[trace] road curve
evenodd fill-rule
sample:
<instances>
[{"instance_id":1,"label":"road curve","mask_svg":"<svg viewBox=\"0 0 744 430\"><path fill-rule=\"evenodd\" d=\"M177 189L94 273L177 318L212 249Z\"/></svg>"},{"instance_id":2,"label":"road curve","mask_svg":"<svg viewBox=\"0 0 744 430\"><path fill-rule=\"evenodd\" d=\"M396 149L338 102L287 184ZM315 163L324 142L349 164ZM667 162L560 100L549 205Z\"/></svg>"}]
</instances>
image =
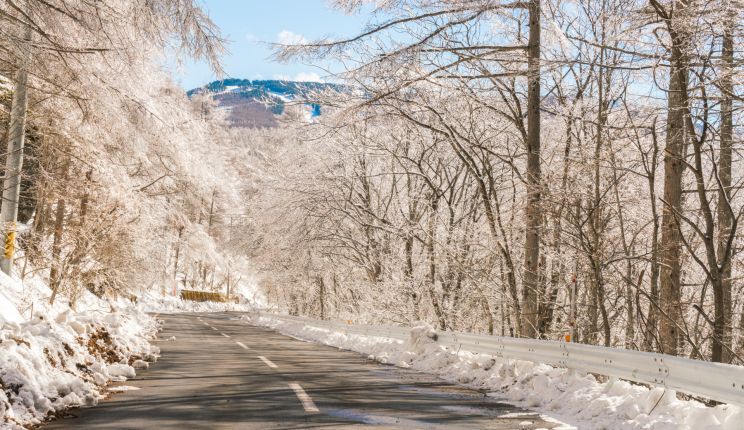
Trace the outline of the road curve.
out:
<instances>
[{"instance_id":1,"label":"road curve","mask_svg":"<svg viewBox=\"0 0 744 430\"><path fill-rule=\"evenodd\" d=\"M548 429L557 425L543 420L538 414L495 401L478 392L446 383L433 376L376 363L356 353L296 340L265 328L248 325L233 314L193 314L159 315L166 323L158 338L175 340L158 342L163 356L149 369L138 372L137 378L118 384L138 388L115 394L95 407L70 410L69 416L44 425L44 429L336 429L380 428L385 429Z\"/></svg>"}]
</instances>

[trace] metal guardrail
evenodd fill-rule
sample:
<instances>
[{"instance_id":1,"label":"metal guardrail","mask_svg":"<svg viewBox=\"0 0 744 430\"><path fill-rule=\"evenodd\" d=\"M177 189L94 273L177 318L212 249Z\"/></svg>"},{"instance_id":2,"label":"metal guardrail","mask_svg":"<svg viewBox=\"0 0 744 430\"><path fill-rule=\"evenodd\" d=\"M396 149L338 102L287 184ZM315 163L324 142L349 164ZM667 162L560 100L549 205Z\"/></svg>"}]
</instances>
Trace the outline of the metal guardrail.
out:
<instances>
[{"instance_id":1,"label":"metal guardrail","mask_svg":"<svg viewBox=\"0 0 744 430\"><path fill-rule=\"evenodd\" d=\"M555 367L571 369L665 388L707 398L715 401L744 406L744 366L708 362L661 354L565 342L504 337L455 332L437 332L437 342L450 351L465 351L502 358L548 364ZM274 318L344 333L393 339L404 342L410 338L410 328L391 326L358 325L277 314L263 314Z\"/></svg>"},{"instance_id":2,"label":"metal guardrail","mask_svg":"<svg viewBox=\"0 0 744 430\"><path fill-rule=\"evenodd\" d=\"M180 290L180 299L198 302L213 302L224 303L228 301L227 298L220 293L214 292L191 290Z\"/></svg>"}]
</instances>

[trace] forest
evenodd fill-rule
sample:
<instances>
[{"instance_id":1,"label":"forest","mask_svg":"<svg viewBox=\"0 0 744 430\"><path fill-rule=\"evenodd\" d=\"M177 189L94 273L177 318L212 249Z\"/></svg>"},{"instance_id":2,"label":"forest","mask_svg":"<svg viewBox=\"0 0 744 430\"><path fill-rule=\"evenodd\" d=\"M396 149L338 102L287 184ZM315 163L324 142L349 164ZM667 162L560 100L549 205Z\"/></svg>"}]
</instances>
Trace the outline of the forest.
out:
<instances>
[{"instance_id":1,"label":"forest","mask_svg":"<svg viewBox=\"0 0 744 430\"><path fill-rule=\"evenodd\" d=\"M369 23L357 33L273 47L276 61L309 63L331 60L337 69L305 100L286 101L280 127L228 127L209 90L186 95L157 61L167 53L208 62L218 74L225 43L216 27L195 0L92 2L72 0L7 0L1 3L0 124L6 142L3 208L4 268L10 263L20 276L45 276L55 299L74 303L84 290L102 297L136 297L147 290L174 295L177 287L228 292L238 283L254 280L273 308L315 318L406 325L424 321L440 329L579 342L742 364L744 355L744 290L739 222L744 208L741 190L742 49L744 5L741 1L594 0L590 1L410 0L337 0L332 4L348 14L369 13ZM321 116L308 116L307 103L322 106Z\"/></svg>"},{"instance_id":2,"label":"forest","mask_svg":"<svg viewBox=\"0 0 744 430\"><path fill-rule=\"evenodd\" d=\"M74 308L78 299L88 292L113 301L124 296L132 300L148 291L160 294L176 292L176 284L224 286L248 273L245 258L227 252L216 229L224 223L224 209L240 202L240 193L233 178L239 175L235 159L242 148L219 119L209 119L206 112L210 105L196 96L191 101L159 60L171 56L177 61L200 58L220 73L224 41L217 28L197 2L191 0L94 2L65 0L10 0L0 2L0 79L0 131L8 150L3 150L3 205L4 271L21 279L42 278L52 292L46 300L50 306L61 300ZM29 295L19 309L26 315L44 307Z\"/></svg>"},{"instance_id":3,"label":"forest","mask_svg":"<svg viewBox=\"0 0 744 430\"><path fill-rule=\"evenodd\" d=\"M276 60L309 62L332 59L344 68L337 76L349 90L314 94L324 107L324 115L312 122L289 118L281 130L253 130L259 173L249 212L255 221L248 250L269 301L292 314L360 322L409 325L422 320L440 329L557 340L572 334L571 341L741 364L744 352L744 305L740 222L744 205L741 194L742 30L744 3L737 1L449 1L407 0L378 2L339 0L334 4L351 14L373 7L372 18L360 33L274 47Z\"/></svg>"}]
</instances>

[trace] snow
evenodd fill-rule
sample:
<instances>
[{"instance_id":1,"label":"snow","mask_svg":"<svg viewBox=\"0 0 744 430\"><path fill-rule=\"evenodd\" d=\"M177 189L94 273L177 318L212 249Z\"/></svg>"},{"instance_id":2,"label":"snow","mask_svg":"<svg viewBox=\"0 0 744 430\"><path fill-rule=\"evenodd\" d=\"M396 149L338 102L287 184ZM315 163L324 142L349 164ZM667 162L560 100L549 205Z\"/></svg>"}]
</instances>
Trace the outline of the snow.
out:
<instances>
[{"instance_id":1,"label":"snow","mask_svg":"<svg viewBox=\"0 0 744 430\"><path fill-rule=\"evenodd\" d=\"M294 98L290 96L270 91L267 91L268 94L283 101L283 102L288 103L294 101Z\"/></svg>"},{"instance_id":2,"label":"snow","mask_svg":"<svg viewBox=\"0 0 744 430\"><path fill-rule=\"evenodd\" d=\"M137 306L142 312L155 313L211 312L223 312L227 311L246 312L265 307L267 301L254 279L246 275L241 281L234 285L231 291L231 298L237 298L240 303L198 302L180 299L180 292L183 286L179 284L175 295L159 292L153 289L141 291L138 297Z\"/></svg>"},{"instance_id":3,"label":"snow","mask_svg":"<svg viewBox=\"0 0 744 430\"><path fill-rule=\"evenodd\" d=\"M149 363L146 361L138 359L133 362L132 365L133 368L138 370L145 369L149 368Z\"/></svg>"},{"instance_id":4,"label":"snow","mask_svg":"<svg viewBox=\"0 0 744 430\"><path fill-rule=\"evenodd\" d=\"M696 430L705 429L740 430L744 421L744 411L739 407L728 405L709 407L697 401L678 399L674 392L657 387L651 388L623 381L603 382L591 375L534 363L473 354L466 351L450 352L436 343L436 330L424 324L411 330L410 338L405 342L372 336L354 335L310 326L300 322L289 322L264 315L247 317L253 323L269 327L302 340L312 341L362 353L379 362L435 374L449 381L489 392L489 396L540 412L543 419L559 423L558 429L615 429Z\"/></svg>"},{"instance_id":5,"label":"snow","mask_svg":"<svg viewBox=\"0 0 744 430\"><path fill-rule=\"evenodd\" d=\"M247 312L255 309L255 305L251 303L238 304L234 303L204 302L197 302L186 300L170 295L162 295L151 293L147 293L139 297L137 306L142 312L157 313L172 313L195 312L219 312L234 311Z\"/></svg>"},{"instance_id":6,"label":"snow","mask_svg":"<svg viewBox=\"0 0 744 430\"><path fill-rule=\"evenodd\" d=\"M4 76L0 74L0 90L10 92L14 90L14 86L12 81Z\"/></svg>"},{"instance_id":7,"label":"snow","mask_svg":"<svg viewBox=\"0 0 744 430\"><path fill-rule=\"evenodd\" d=\"M115 378L121 378L121 377L129 379L135 377L136 373L133 367L126 364L119 363L115 363L108 366L107 369L109 375Z\"/></svg>"},{"instance_id":8,"label":"snow","mask_svg":"<svg viewBox=\"0 0 744 430\"><path fill-rule=\"evenodd\" d=\"M0 291L0 324L5 322L14 323L18 323L22 322L22 318L20 314L15 306L8 297L7 297Z\"/></svg>"},{"instance_id":9,"label":"snow","mask_svg":"<svg viewBox=\"0 0 744 430\"><path fill-rule=\"evenodd\" d=\"M70 407L95 405L102 397L109 381L122 381L135 376L134 366L144 368L140 362L156 361L160 350L148 341L156 336L159 326L155 320L127 301L104 300L85 291L73 308L61 299L51 307L48 302L51 291L40 278L28 277L23 281L0 274L0 311L3 315L0 324L0 429L18 429L34 426Z\"/></svg>"},{"instance_id":10,"label":"snow","mask_svg":"<svg viewBox=\"0 0 744 430\"><path fill-rule=\"evenodd\" d=\"M121 385L115 385L117 386L112 386L107 388L107 391L115 393L118 392L133 391L140 390L140 387Z\"/></svg>"}]
</instances>

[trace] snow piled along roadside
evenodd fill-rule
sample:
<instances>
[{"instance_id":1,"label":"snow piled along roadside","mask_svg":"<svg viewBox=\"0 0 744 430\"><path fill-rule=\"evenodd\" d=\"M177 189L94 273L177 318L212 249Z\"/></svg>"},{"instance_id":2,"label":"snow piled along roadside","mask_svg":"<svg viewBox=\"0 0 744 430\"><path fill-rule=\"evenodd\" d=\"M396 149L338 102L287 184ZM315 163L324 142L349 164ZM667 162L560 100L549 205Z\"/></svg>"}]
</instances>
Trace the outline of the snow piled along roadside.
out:
<instances>
[{"instance_id":1,"label":"snow piled along roadside","mask_svg":"<svg viewBox=\"0 0 744 430\"><path fill-rule=\"evenodd\" d=\"M16 429L32 427L70 407L92 405L102 398L105 385L112 381L122 381L135 376L135 368L144 368L157 359L160 350L147 342L156 336L158 329L157 321L126 302L112 304L86 292L79 302L76 313L65 303L58 303L51 307L47 305L50 292L40 279L29 279L24 283L0 274L0 288L6 293L0 299L0 410L0 428ZM29 303L36 305L35 310Z\"/></svg>"},{"instance_id":2,"label":"snow piled along roadside","mask_svg":"<svg viewBox=\"0 0 744 430\"><path fill-rule=\"evenodd\" d=\"M206 312L225 312L230 311L249 312L255 310L254 304L244 304L211 302L197 302L188 300L184 300L179 297L175 297L171 295L161 295L154 293L143 293L138 300L138 307L142 312L161 313Z\"/></svg>"},{"instance_id":3,"label":"snow piled along roadside","mask_svg":"<svg viewBox=\"0 0 744 430\"><path fill-rule=\"evenodd\" d=\"M695 401L680 400L662 388L649 388L624 381L604 384L591 375L583 375L541 364L512 360L504 360L462 351L455 353L447 351L434 341L436 331L426 326L413 328L407 342L371 336L353 335L306 325L302 323L284 321L265 316L251 318L252 323L269 327L302 340L312 341L362 353L377 361L435 374L449 381L488 391L490 396L505 400L513 404L543 412L565 423L559 429L630 429L695 430L708 429L739 430L744 422L744 411L732 405L707 406Z\"/></svg>"}]
</instances>

